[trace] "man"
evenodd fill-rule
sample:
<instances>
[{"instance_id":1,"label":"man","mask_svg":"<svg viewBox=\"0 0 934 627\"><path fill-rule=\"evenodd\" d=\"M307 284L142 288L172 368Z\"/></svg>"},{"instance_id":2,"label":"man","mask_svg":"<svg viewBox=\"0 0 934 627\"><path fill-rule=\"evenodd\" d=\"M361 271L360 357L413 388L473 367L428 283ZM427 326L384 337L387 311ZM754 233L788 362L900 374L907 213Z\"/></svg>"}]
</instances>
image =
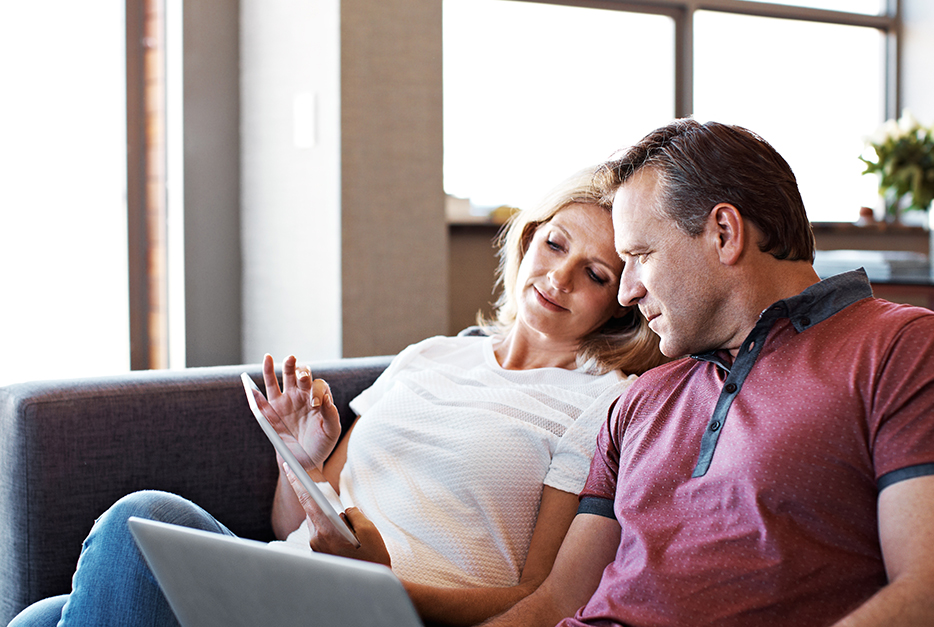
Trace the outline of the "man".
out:
<instances>
[{"instance_id":1,"label":"man","mask_svg":"<svg viewBox=\"0 0 934 627\"><path fill-rule=\"evenodd\" d=\"M688 356L645 373L608 414L577 514L549 577L535 593L493 622L497 625L628 625L701 626L934 625L934 312L875 299L862 270L820 281L812 268L814 241L792 171L772 147L746 129L681 119L654 132L598 173L612 197L615 242L624 264L619 303L639 307L669 357Z\"/></svg>"}]
</instances>

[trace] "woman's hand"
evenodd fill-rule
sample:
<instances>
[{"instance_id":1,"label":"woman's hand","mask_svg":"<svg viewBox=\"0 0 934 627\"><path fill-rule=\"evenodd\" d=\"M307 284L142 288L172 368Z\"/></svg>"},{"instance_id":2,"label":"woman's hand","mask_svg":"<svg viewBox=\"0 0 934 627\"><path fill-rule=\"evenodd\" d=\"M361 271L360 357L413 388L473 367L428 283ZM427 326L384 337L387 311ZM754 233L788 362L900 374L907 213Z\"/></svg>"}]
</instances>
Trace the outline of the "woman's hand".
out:
<instances>
[{"instance_id":1,"label":"woman's hand","mask_svg":"<svg viewBox=\"0 0 934 627\"><path fill-rule=\"evenodd\" d=\"M390 557L380 533L369 519L358 508L348 508L340 515L354 533L360 543L360 547L355 547L338 531L291 471L287 464L282 464L282 468L306 514L310 525L311 538L309 544L313 551L373 562L391 567Z\"/></svg>"},{"instance_id":2,"label":"woman's hand","mask_svg":"<svg viewBox=\"0 0 934 627\"><path fill-rule=\"evenodd\" d=\"M324 462L332 451L341 433L340 417L327 384L324 380L314 380L308 367L297 367L294 355L285 359L282 370L283 386L281 391L275 373L273 358L267 354L263 362L263 374L268 400L265 404L261 398L257 398L260 409L305 469L317 481L323 477L319 472Z\"/></svg>"}]
</instances>

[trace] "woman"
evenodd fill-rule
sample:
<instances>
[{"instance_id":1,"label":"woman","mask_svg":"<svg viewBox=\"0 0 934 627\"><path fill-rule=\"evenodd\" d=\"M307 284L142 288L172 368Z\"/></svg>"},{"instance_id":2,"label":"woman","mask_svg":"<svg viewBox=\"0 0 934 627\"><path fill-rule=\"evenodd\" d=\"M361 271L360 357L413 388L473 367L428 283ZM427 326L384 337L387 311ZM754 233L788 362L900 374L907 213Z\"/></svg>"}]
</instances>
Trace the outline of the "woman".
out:
<instances>
[{"instance_id":1,"label":"woman","mask_svg":"<svg viewBox=\"0 0 934 627\"><path fill-rule=\"evenodd\" d=\"M346 514L362 545L354 550L326 525L303 524L319 516L282 467L272 512L275 532L324 551L388 563L403 581L424 621L471 625L501 611L532 591L546 577L577 508L577 495L586 477L598 427L608 408L635 375L662 362L656 338L636 311L619 307L616 297L622 265L614 250L610 214L592 188L590 171L578 174L553 192L538 208L515 215L501 241L500 283L504 287L488 337L432 338L404 349L372 387L351 402L360 418L333 452L340 426L326 384L288 358L283 365L283 389L277 386L271 356L263 360L269 402L260 407L290 425L311 458L302 464L338 489L353 506ZM90 534L78 564L71 595L46 600L26 609L11 625L67 625L172 625L175 620L126 530L125 518L135 515L221 532L230 533L199 507L172 495L149 492L126 496L103 515Z\"/></svg>"}]
</instances>

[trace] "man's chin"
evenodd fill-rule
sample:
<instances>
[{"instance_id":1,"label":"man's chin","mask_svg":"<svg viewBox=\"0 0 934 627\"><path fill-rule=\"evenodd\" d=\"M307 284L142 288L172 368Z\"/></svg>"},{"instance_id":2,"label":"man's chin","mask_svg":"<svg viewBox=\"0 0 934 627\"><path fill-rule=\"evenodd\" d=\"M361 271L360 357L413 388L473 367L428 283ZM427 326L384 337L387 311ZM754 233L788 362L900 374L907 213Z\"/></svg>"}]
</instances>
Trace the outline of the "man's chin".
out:
<instances>
[{"instance_id":1,"label":"man's chin","mask_svg":"<svg viewBox=\"0 0 934 627\"><path fill-rule=\"evenodd\" d=\"M659 349L662 353L662 354L671 359L676 359L690 354L689 350L678 342L677 339L664 334L658 333L660 340Z\"/></svg>"}]
</instances>

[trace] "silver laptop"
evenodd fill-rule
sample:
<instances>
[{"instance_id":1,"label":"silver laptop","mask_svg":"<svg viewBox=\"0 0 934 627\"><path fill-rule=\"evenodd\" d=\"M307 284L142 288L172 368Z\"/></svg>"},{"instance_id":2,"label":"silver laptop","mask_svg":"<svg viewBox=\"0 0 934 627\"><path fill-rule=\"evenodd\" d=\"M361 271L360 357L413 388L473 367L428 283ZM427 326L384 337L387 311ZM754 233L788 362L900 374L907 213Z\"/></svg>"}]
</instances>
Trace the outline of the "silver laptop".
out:
<instances>
[{"instance_id":1,"label":"silver laptop","mask_svg":"<svg viewBox=\"0 0 934 627\"><path fill-rule=\"evenodd\" d=\"M284 544L268 544L132 517L129 521L130 529L177 617L183 627L335 626L344 627L421 627L421 622L402 584L388 568L356 560L314 553Z\"/></svg>"}]
</instances>

